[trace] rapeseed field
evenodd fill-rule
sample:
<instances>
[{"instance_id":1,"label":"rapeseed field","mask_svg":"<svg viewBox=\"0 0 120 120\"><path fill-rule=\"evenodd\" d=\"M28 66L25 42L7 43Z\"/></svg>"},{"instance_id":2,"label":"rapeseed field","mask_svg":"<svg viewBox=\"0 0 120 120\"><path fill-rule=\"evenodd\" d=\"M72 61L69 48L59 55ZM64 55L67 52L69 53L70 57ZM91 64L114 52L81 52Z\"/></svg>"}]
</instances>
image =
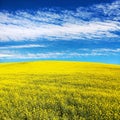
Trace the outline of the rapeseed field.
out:
<instances>
[{"instance_id":1,"label":"rapeseed field","mask_svg":"<svg viewBox=\"0 0 120 120\"><path fill-rule=\"evenodd\" d=\"M1 63L0 66L0 120L120 120L120 65L109 65L98 63L73 62L51 61L41 61L39 62L32 62L10 63Z\"/></svg>"}]
</instances>

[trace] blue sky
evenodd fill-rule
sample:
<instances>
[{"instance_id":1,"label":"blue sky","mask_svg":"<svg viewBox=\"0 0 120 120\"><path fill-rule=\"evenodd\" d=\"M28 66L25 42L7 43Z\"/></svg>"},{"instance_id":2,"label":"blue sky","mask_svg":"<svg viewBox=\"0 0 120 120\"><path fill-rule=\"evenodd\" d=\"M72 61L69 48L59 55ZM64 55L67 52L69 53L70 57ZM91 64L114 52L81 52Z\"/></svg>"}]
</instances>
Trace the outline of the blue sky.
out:
<instances>
[{"instance_id":1,"label":"blue sky","mask_svg":"<svg viewBox=\"0 0 120 120\"><path fill-rule=\"evenodd\" d=\"M120 1L118 0L68 0L44 0L46 1L40 0L18 0L20 1L12 0L0 0L0 62L26 61L37 60L64 60L79 61L100 62L109 63L120 64Z\"/></svg>"}]
</instances>

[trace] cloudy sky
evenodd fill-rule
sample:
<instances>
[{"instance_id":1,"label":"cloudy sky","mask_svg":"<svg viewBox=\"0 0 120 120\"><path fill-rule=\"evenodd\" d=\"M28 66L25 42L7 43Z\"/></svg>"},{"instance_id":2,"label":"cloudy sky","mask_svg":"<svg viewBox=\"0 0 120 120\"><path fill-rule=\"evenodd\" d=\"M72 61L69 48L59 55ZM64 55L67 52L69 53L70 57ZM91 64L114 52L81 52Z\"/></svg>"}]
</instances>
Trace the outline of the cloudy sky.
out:
<instances>
[{"instance_id":1,"label":"cloudy sky","mask_svg":"<svg viewBox=\"0 0 120 120\"><path fill-rule=\"evenodd\" d=\"M18 0L20 1L14 0L0 0L0 62L24 61L39 60L62 60L81 61L100 62L109 63L120 64L120 0L43 0Z\"/></svg>"}]
</instances>

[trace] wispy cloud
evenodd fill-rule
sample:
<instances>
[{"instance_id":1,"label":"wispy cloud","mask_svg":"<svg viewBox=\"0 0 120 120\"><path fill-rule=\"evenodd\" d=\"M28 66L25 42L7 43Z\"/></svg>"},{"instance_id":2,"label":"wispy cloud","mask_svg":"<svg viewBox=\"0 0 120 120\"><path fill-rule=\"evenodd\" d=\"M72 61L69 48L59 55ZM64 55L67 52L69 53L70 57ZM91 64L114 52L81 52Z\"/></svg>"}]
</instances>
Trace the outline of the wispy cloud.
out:
<instances>
[{"instance_id":1,"label":"wispy cloud","mask_svg":"<svg viewBox=\"0 0 120 120\"><path fill-rule=\"evenodd\" d=\"M16 49L29 48L42 48L47 47L47 45L43 45L35 44L28 44L24 45L19 45L9 46L11 45L8 46L0 47L0 49Z\"/></svg>"},{"instance_id":2,"label":"wispy cloud","mask_svg":"<svg viewBox=\"0 0 120 120\"><path fill-rule=\"evenodd\" d=\"M12 53L11 55L7 54L1 54L0 52L0 59L3 58L1 59L8 58L12 58L13 57Z\"/></svg>"},{"instance_id":3,"label":"wispy cloud","mask_svg":"<svg viewBox=\"0 0 120 120\"><path fill-rule=\"evenodd\" d=\"M93 49L85 48L81 48L77 50L84 52L82 51L87 52L96 52L96 53L100 52L101 54L101 52L105 53L106 52L110 54L111 53L120 53L120 48L113 49L109 48L99 48Z\"/></svg>"},{"instance_id":4,"label":"wispy cloud","mask_svg":"<svg viewBox=\"0 0 120 120\"><path fill-rule=\"evenodd\" d=\"M117 21L115 20L120 20L120 1L119 0L115 0L113 3L109 4L105 4L93 5L95 6L91 9L95 8L93 9L97 9L97 13L99 10L99 13L102 13L107 19L111 19Z\"/></svg>"},{"instance_id":5,"label":"wispy cloud","mask_svg":"<svg viewBox=\"0 0 120 120\"><path fill-rule=\"evenodd\" d=\"M102 49L94 49L91 51L96 52L102 52L115 53L120 53L120 48L114 49L104 48L100 48Z\"/></svg>"},{"instance_id":6,"label":"wispy cloud","mask_svg":"<svg viewBox=\"0 0 120 120\"><path fill-rule=\"evenodd\" d=\"M100 48L102 49L88 49L85 48L81 49L77 50L79 51L73 52L69 51L57 52L43 52L45 53L39 52L33 53L27 52L23 54L17 51L11 50L13 51L1 51L0 55L0 59L14 59L12 58L17 59L53 59L57 58L57 59L61 58L59 59L65 58L63 59L68 58L77 58L81 57L94 56L108 56L112 55L115 56L119 56L120 54L120 48L114 49ZM81 51L85 51L86 52L81 52Z\"/></svg>"},{"instance_id":7,"label":"wispy cloud","mask_svg":"<svg viewBox=\"0 0 120 120\"><path fill-rule=\"evenodd\" d=\"M11 41L31 40L45 39L50 40L62 40L81 39L85 39L83 40L90 39L101 39L105 37L106 38L120 38L120 37L116 32L120 30L120 22L119 24L120 17L120 12L119 8L120 2L118 1L116 2L111 3L113 4L102 4L93 6L88 8L84 8L82 7L78 8L74 11L66 10L60 10L50 9L35 11L37 12L18 11L14 13L11 13L3 11L0 12L0 41L8 41L13 40ZM99 14L101 14L101 17L99 17Z\"/></svg>"},{"instance_id":8,"label":"wispy cloud","mask_svg":"<svg viewBox=\"0 0 120 120\"><path fill-rule=\"evenodd\" d=\"M3 53L5 54L0 54L0 59L6 59L4 58L9 59L14 59L12 58L19 59L47 59L51 58L52 59L62 57L60 58L64 57L64 54L66 53L60 52L54 52L40 53L28 53L24 54L11 52L11 54Z\"/></svg>"}]
</instances>

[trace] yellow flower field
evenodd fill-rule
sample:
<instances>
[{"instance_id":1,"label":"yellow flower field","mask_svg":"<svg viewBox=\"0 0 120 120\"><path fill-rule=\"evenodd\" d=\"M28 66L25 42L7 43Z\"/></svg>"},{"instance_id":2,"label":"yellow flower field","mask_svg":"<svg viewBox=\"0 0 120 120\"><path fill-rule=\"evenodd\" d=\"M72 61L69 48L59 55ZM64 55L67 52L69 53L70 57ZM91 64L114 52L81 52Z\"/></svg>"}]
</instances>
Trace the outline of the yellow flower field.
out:
<instances>
[{"instance_id":1,"label":"yellow flower field","mask_svg":"<svg viewBox=\"0 0 120 120\"><path fill-rule=\"evenodd\" d=\"M98 63L73 62L51 61L41 61L39 62L32 62L10 63L1 63L0 66L0 120L119 120L120 118L120 65L110 65Z\"/></svg>"}]
</instances>

